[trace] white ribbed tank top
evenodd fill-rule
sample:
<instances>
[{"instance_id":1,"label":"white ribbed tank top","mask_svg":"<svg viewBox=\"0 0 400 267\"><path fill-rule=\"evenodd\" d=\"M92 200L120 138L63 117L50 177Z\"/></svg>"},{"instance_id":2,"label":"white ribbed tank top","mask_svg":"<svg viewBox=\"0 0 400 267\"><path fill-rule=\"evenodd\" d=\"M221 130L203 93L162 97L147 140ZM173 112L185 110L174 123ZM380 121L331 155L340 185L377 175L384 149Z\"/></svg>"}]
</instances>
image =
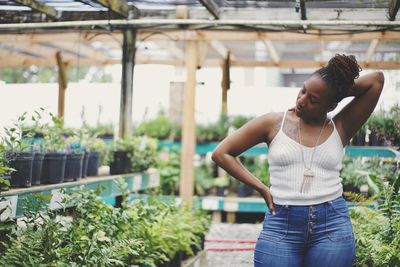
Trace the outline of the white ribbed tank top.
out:
<instances>
[{"instance_id":1,"label":"white ribbed tank top","mask_svg":"<svg viewBox=\"0 0 400 267\"><path fill-rule=\"evenodd\" d=\"M270 188L274 203L282 205L311 205L321 203L332 200L342 195L343 190L339 174L342 167L342 162L344 155L344 150L341 139L336 129L334 122L330 119L333 125L333 131L326 141L321 144L316 146L312 168L315 175L312 181L309 192L305 193L300 192L305 167L302 160L301 149L303 149L305 163L309 166L314 147L308 147L300 144L284 133L283 128L286 116L285 111L282 121L280 129L269 145L268 157L271 187Z\"/></svg>"}]
</instances>

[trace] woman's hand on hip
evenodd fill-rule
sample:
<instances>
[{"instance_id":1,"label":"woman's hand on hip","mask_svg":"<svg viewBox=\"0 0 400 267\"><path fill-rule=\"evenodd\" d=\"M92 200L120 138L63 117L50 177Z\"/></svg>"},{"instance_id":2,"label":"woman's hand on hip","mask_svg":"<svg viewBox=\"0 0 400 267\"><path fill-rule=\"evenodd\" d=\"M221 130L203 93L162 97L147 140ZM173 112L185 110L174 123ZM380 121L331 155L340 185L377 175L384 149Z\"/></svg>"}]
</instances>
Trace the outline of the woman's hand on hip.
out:
<instances>
[{"instance_id":1,"label":"woman's hand on hip","mask_svg":"<svg viewBox=\"0 0 400 267\"><path fill-rule=\"evenodd\" d=\"M273 198L268 187L265 187L260 193L264 199L268 207L272 214L275 214L275 208L273 202Z\"/></svg>"}]
</instances>

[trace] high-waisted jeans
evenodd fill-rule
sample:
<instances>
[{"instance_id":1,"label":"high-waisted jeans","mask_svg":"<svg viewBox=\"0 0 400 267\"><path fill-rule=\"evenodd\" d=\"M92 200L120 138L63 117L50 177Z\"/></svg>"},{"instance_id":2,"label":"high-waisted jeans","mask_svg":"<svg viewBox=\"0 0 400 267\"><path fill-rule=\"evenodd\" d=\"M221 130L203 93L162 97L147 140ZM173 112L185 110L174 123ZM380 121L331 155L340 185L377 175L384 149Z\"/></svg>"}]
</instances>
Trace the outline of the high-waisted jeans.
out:
<instances>
[{"instance_id":1,"label":"high-waisted jeans","mask_svg":"<svg viewBox=\"0 0 400 267\"><path fill-rule=\"evenodd\" d=\"M279 205L275 204L275 208L276 214L274 215L269 211L266 212L262 230L256 244L254 256L254 267L351 267L355 256L355 240L346 202L342 196L334 200L319 204L306 206Z\"/></svg>"}]
</instances>

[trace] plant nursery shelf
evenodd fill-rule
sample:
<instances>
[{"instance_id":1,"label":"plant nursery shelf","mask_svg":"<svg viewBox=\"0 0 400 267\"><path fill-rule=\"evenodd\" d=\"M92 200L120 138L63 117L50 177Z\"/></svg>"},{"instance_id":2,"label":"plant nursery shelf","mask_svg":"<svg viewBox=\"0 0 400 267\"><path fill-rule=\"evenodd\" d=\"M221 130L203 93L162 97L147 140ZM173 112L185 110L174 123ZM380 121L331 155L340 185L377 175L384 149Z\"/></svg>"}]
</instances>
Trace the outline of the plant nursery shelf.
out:
<instances>
[{"instance_id":1,"label":"plant nursery shelf","mask_svg":"<svg viewBox=\"0 0 400 267\"><path fill-rule=\"evenodd\" d=\"M44 196L51 208L55 208L60 207L59 202L61 199L61 191L69 192L87 190L95 190L98 188L102 188L100 195L103 201L111 204L115 204L115 197L120 196L122 193L117 183L118 180L122 180L126 182L129 191L134 192L150 188L158 187L160 183L160 174L158 169L150 169L142 173L136 173L96 177L88 177L79 181L56 184L35 186L27 188L21 188L13 189L0 193L0 210L7 207L7 210L1 215L0 220L3 220L8 217L14 218L22 216L24 212L24 208L26 203L31 200L34 195L37 194Z\"/></svg>"},{"instance_id":2,"label":"plant nursery shelf","mask_svg":"<svg viewBox=\"0 0 400 267\"><path fill-rule=\"evenodd\" d=\"M390 147L374 146L345 146L345 153L353 157L379 157L396 158L400 161L400 152ZM264 154L268 154L268 146L260 144L251 148L243 153L242 155L247 156ZM196 144L196 154L206 154L214 150L218 144L218 142L212 142L214 143ZM175 148L180 149L182 143L178 142L160 142L160 147Z\"/></svg>"}]
</instances>

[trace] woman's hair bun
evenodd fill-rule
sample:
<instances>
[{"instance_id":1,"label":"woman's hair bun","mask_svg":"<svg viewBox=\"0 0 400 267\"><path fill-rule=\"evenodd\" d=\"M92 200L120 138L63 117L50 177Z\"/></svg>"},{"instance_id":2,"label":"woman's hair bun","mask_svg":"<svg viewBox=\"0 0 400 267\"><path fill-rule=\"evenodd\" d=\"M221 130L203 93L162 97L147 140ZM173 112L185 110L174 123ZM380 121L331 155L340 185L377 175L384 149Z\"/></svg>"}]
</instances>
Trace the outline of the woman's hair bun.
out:
<instances>
[{"instance_id":1,"label":"woman's hair bun","mask_svg":"<svg viewBox=\"0 0 400 267\"><path fill-rule=\"evenodd\" d=\"M317 71L317 73L320 73L323 78L328 84L328 86L335 90L337 93L337 101L339 101L345 97L346 97L349 90L354 84L354 80L359 77L359 74L362 69L358 64L354 56L352 55L345 55L337 54L332 58L330 59L327 66Z\"/></svg>"}]
</instances>

